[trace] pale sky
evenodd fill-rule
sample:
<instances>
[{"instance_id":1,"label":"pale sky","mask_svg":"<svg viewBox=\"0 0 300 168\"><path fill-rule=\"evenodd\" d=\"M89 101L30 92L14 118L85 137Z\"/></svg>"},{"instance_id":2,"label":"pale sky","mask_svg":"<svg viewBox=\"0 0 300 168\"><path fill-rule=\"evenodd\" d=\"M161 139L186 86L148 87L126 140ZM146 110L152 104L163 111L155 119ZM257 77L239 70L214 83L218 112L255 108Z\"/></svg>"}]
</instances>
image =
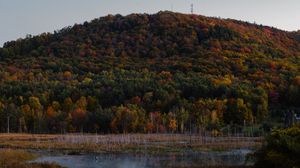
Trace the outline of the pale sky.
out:
<instances>
[{"instance_id":1,"label":"pale sky","mask_svg":"<svg viewBox=\"0 0 300 168\"><path fill-rule=\"evenodd\" d=\"M61 28L79 23L110 14L120 14L124 15L132 13L155 13L162 10L172 10L176 12L186 13L190 13L190 7L193 2L194 6L194 13L208 16L212 16L242 20L275 27L285 30L292 31L300 29L300 0L0 0L0 47L4 42L24 37L28 34L36 35L45 32L52 32Z\"/></svg>"}]
</instances>

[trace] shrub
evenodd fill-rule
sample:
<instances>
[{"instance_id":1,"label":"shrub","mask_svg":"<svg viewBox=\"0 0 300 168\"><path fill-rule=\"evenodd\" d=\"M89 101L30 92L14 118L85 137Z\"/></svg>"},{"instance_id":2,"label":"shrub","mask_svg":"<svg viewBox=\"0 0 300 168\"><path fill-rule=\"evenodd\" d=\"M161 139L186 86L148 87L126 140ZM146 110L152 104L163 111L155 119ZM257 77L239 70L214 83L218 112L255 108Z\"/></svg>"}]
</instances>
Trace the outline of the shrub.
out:
<instances>
[{"instance_id":1,"label":"shrub","mask_svg":"<svg viewBox=\"0 0 300 168\"><path fill-rule=\"evenodd\" d=\"M295 126L290 128L284 129L279 129L272 132L266 139L266 143L261 150L260 150L255 154L257 159L256 166L258 167L287 168L299 168L300 166L300 127Z\"/></svg>"}]
</instances>

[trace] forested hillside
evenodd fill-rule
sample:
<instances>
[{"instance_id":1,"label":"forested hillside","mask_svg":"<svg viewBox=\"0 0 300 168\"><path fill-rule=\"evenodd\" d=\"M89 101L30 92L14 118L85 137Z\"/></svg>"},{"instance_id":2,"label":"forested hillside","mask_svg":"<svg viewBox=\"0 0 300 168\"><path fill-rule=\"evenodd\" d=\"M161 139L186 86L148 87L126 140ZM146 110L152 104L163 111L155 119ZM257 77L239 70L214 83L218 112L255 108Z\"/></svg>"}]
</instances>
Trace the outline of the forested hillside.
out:
<instances>
[{"instance_id":1,"label":"forested hillside","mask_svg":"<svg viewBox=\"0 0 300 168\"><path fill-rule=\"evenodd\" d=\"M8 124L12 132L72 132L76 131L114 133L133 132L184 132L205 130L219 132L227 125L246 125L261 124L271 120L280 122L287 111L300 109L300 37L299 32L287 32L273 28L234 20L222 19L168 12L160 12L154 15L142 14L132 14L127 16L111 15L80 24L65 28L52 34L46 33L36 36L5 43L0 50L0 131L6 131Z\"/></svg>"}]
</instances>

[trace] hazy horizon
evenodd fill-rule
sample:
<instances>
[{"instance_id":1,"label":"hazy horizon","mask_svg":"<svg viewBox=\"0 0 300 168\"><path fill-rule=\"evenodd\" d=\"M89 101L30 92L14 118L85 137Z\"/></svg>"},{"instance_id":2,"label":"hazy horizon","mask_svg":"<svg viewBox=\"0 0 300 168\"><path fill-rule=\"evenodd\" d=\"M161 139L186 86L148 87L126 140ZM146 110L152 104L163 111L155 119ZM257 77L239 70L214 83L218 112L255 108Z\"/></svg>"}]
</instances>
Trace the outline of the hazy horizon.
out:
<instances>
[{"instance_id":1,"label":"hazy horizon","mask_svg":"<svg viewBox=\"0 0 300 168\"><path fill-rule=\"evenodd\" d=\"M166 10L183 13L190 13L191 8L190 5L194 3L194 13L207 16L235 19L275 27L282 30L293 31L300 29L300 15L300 1L294 0L288 0L284 1L280 0L229 0L199 0L166 0L162 1L156 0L149 1L133 0L90 0L88 2L81 0L65 0L62 2L58 0L25 0L0 0L0 19L1 23L0 36L0 47L4 42L23 38L28 34L37 35L46 32L52 32L67 26L71 26L76 23L80 23L111 14L119 14L126 15L132 13L147 13L151 14Z\"/></svg>"}]
</instances>

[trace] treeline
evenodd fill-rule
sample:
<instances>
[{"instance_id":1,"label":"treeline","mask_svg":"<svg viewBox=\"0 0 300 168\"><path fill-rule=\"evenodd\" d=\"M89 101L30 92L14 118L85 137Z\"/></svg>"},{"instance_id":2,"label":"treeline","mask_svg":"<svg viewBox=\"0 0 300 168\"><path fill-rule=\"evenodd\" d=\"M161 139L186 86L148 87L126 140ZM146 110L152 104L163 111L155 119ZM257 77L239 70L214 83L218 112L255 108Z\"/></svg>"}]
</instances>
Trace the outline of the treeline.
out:
<instances>
[{"instance_id":1,"label":"treeline","mask_svg":"<svg viewBox=\"0 0 300 168\"><path fill-rule=\"evenodd\" d=\"M4 132L8 130L15 132L50 133L83 131L88 132L118 133L143 132L197 132L208 130L217 133L222 132L227 125L237 128L255 124L261 124L269 120L281 122L285 115L285 111L292 109L296 114L300 104L300 81L299 44L295 34L278 30L273 28L231 20L225 20L193 15L187 15L169 12L162 12L152 15L140 14L109 16L57 31L52 34L44 34L6 43L0 51L0 131Z\"/></svg>"},{"instance_id":2,"label":"treeline","mask_svg":"<svg viewBox=\"0 0 300 168\"><path fill-rule=\"evenodd\" d=\"M261 87L255 87L247 83L235 83L228 85L214 83L208 78L195 73L186 74L179 72L175 74L168 72L155 73L147 71L140 72L123 70L121 71L104 71L79 80L69 71L63 73L63 81L49 81L36 79L17 81L4 82L0 87L0 92L3 96L0 105L0 127L2 132L6 131L8 122L10 122L10 130L16 132L71 132L75 131L96 132L114 132L118 133L127 132L198 132L202 129L219 131L226 125L248 125L260 123L270 116L268 93ZM296 104L299 99L294 99L296 93L287 90L284 99L293 100Z\"/></svg>"}]
</instances>

